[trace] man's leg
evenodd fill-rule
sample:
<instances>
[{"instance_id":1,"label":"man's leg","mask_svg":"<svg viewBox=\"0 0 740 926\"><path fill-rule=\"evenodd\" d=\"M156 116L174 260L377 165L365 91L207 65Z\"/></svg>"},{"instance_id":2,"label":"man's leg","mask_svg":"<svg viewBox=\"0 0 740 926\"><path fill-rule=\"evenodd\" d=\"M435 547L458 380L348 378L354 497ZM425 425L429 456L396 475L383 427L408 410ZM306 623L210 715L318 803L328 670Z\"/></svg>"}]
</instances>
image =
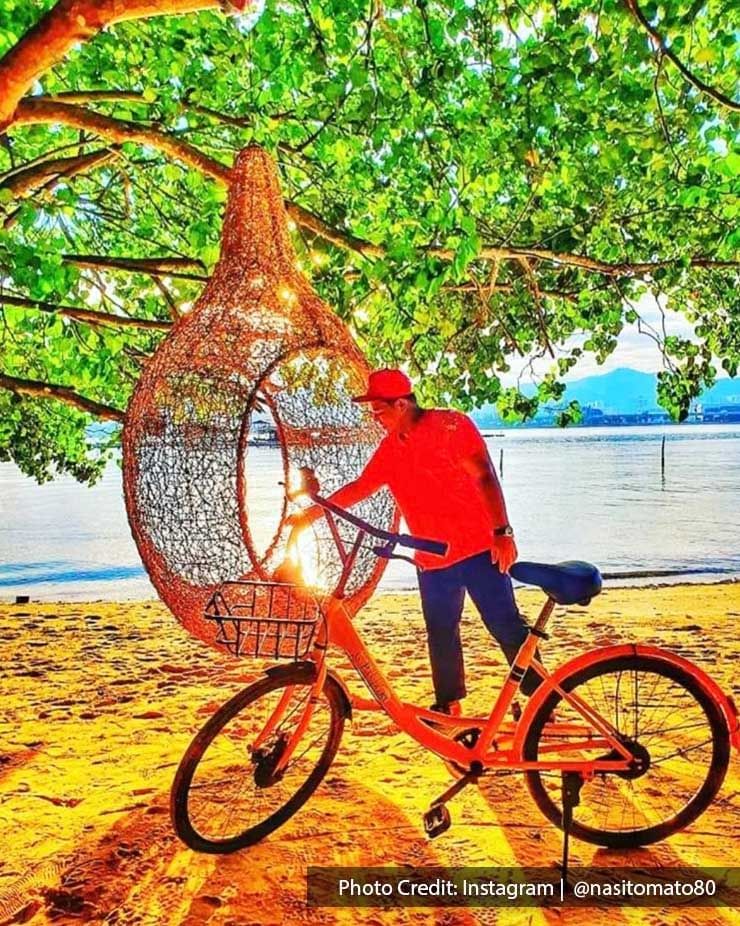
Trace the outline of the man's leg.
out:
<instances>
[{"instance_id":1,"label":"man's leg","mask_svg":"<svg viewBox=\"0 0 740 926\"><path fill-rule=\"evenodd\" d=\"M420 571L418 577L422 608L426 625L430 660L437 705L442 706L465 697L464 666L459 627L463 607L465 590L456 565L441 569Z\"/></svg>"},{"instance_id":2,"label":"man's leg","mask_svg":"<svg viewBox=\"0 0 740 926\"><path fill-rule=\"evenodd\" d=\"M500 645L508 662L512 663L528 632L528 626L521 616L515 602L511 580L509 576L500 572L498 565L491 561L490 553L486 551L463 562L465 586L482 618L485 625ZM525 695L531 695L543 680L530 668L522 679L521 690Z\"/></svg>"}]
</instances>

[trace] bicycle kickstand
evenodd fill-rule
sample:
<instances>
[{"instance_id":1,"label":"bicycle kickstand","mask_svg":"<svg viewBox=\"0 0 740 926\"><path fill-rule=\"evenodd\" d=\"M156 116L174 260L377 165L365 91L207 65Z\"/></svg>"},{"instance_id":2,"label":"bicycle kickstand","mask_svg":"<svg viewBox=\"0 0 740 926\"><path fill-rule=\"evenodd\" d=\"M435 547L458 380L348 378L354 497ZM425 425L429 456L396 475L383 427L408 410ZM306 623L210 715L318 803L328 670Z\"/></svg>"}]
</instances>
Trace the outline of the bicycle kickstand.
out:
<instances>
[{"instance_id":1,"label":"bicycle kickstand","mask_svg":"<svg viewBox=\"0 0 740 926\"><path fill-rule=\"evenodd\" d=\"M573 808L580 804L580 792L584 782L579 772L563 772L561 778L562 809L563 849L562 855L561 874L567 888L568 882L569 840L573 817Z\"/></svg>"},{"instance_id":2,"label":"bicycle kickstand","mask_svg":"<svg viewBox=\"0 0 740 926\"><path fill-rule=\"evenodd\" d=\"M445 804L469 784L478 780L483 770L476 765L439 797L433 801L430 807L423 816L425 834L431 839L435 838L451 827L451 816Z\"/></svg>"}]
</instances>

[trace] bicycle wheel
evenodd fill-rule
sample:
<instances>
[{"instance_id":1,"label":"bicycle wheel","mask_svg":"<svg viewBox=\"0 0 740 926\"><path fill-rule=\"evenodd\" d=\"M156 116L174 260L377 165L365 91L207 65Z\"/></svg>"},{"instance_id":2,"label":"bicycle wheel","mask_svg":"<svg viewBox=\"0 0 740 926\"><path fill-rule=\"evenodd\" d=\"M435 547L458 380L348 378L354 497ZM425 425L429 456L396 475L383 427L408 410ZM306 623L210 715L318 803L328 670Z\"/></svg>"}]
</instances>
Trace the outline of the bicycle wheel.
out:
<instances>
[{"instance_id":1,"label":"bicycle wheel","mask_svg":"<svg viewBox=\"0 0 740 926\"><path fill-rule=\"evenodd\" d=\"M572 834L583 841L612 848L636 847L659 841L687 826L705 810L719 790L727 770L730 752L729 734L722 712L699 682L684 669L650 656L629 655L598 660L563 680L561 688L578 696L618 730L623 742L629 745L639 759L633 771L599 773L582 784L580 804L573 808ZM564 752L545 751L553 742L566 742L569 738L546 727L552 711L556 711L556 723L589 724L570 704L553 691L535 714L525 736L523 752L525 760L618 758L616 751L593 747ZM526 773L527 785L539 809L557 826L562 827L561 772L533 771Z\"/></svg>"},{"instance_id":2,"label":"bicycle wheel","mask_svg":"<svg viewBox=\"0 0 740 926\"><path fill-rule=\"evenodd\" d=\"M240 692L220 708L198 733L187 750L177 770L171 793L171 816L176 833L192 850L206 853L226 854L256 843L288 820L306 801L320 783L333 761L344 729L345 709L343 692L335 680L329 675L310 721L285 769L278 775L273 774L276 764L310 697L312 678L304 669L296 668L293 672L275 677L269 675ZM287 690L292 685L292 696L277 726L256 750L251 747Z\"/></svg>"}]
</instances>

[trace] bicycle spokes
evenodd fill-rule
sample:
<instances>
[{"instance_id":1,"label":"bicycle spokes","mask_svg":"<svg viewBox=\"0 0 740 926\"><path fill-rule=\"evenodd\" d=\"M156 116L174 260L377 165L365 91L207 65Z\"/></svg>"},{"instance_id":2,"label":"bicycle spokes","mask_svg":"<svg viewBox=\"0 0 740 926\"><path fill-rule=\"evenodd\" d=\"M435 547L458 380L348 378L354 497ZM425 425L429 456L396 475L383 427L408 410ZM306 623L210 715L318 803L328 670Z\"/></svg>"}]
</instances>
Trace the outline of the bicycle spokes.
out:
<instances>
[{"instance_id":1,"label":"bicycle spokes","mask_svg":"<svg viewBox=\"0 0 740 926\"><path fill-rule=\"evenodd\" d=\"M701 803L716 776L716 726L711 702L684 672L666 668L654 660L630 657L581 670L580 676L562 684L578 703L584 702L614 729L618 748L604 749L604 735L594 735L592 741L582 735L586 721L580 711L565 699L552 694L547 705L556 700L557 723L551 732L542 720L528 735L529 758L555 759L560 748L569 759L583 761L585 770L591 762L616 761L625 750L631 755L626 769L587 773L579 804L573 811L574 822L587 834L665 834L695 803ZM562 805L560 773L542 770L528 776L535 798L549 816L547 806L557 809ZM571 737L565 731L568 724L582 729Z\"/></svg>"},{"instance_id":2,"label":"bicycle spokes","mask_svg":"<svg viewBox=\"0 0 740 926\"><path fill-rule=\"evenodd\" d=\"M248 714L238 716L226 724L210 744L197 766L188 796L188 810L193 826L203 837L214 840L226 840L242 832L256 821L264 820L286 803L315 766L327 738L332 719L328 705L323 697L316 704L308 726L285 768L279 768L280 761L302 716L311 694L311 685L293 687L289 697L286 690L273 691L256 703Z\"/></svg>"}]
</instances>

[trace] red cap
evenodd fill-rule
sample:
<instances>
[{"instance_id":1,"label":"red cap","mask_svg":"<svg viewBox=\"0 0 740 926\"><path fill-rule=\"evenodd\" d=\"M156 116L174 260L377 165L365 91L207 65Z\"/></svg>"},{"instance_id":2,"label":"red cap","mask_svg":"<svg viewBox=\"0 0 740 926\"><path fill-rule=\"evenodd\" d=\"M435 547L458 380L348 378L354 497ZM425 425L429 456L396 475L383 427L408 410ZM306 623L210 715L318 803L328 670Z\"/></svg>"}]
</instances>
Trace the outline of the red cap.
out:
<instances>
[{"instance_id":1,"label":"red cap","mask_svg":"<svg viewBox=\"0 0 740 926\"><path fill-rule=\"evenodd\" d=\"M391 401L411 395L413 391L411 382L404 372L397 369L384 369L371 373L368 379L368 388L365 394L352 398L353 402Z\"/></svg>"}]
</instances>

